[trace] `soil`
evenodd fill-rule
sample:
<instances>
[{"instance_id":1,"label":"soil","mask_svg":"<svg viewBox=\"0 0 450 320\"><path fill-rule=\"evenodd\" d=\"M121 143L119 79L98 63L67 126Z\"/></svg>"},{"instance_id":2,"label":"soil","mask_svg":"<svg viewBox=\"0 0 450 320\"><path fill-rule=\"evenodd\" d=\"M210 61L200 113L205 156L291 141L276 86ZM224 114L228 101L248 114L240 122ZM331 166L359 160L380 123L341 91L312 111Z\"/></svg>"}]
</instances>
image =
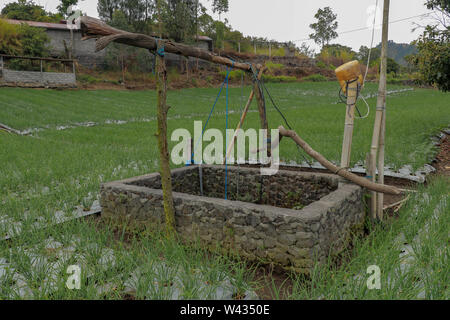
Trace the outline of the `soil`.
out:
<instances>
[{"instance_id":1,"label":"soil","mask_svg":"<svg viewBox=\"0 0 450 320\"><path fill-rule=\"evenodd\" d=\"M443 132L444 136L441 140L439 146L440 150L436 158L432 164L433 166L437 171L433 174L438 175L442 175L448 177L450 177L450 138L449 140L450 135L445 132Z\"/></svg>"}]
</instances>

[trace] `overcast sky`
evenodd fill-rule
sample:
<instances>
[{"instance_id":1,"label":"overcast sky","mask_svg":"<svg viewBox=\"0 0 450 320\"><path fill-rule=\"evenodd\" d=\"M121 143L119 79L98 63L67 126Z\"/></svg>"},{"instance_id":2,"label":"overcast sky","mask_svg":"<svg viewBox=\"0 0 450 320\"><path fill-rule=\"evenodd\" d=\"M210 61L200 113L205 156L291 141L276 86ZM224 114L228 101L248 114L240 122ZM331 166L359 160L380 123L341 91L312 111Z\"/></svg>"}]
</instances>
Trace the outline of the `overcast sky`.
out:
<instances>
[{"instance_id":1,"label":"overcast sky","mask_svg":"<svg viewBox=\"0 0 450 320\"><path fill-rule=\"evenodd\" d=\"M246 35L265 37L282 42L307 39L312 31L308 26L315 21L314 16L318 9L329 6L337 15L339 37L332 42L349 46L356 50L362 45L370 46L371 30L368 29L354 32L346 32L353 30L363 28L372 23L376 0L359 0L355 1L345 0L229 0L230 4L229 13L223 15L222 19L227 18L233 28L242 32ZM391 0L390 22L429 13L424 4L425 0ZM405 21L395 22L390 25L389 39L399 43L408 43L418 38L421 31L412 32L412 22L417 22L423 24L430 20L425 17L417 17ZM97 0L80 0L80 6L81 10L91 16L97 17ZM35 2L45 7L46 10L55 11L59 0L35 0ZM381 27L375 33L375 45L381 41ZM381 23L382 6L383 0L379 0L378 23ZM14 0L0 0L0 8L10 2ZM205 6L210 7L210 0L200 0ZM314 41L304 41L309 45L314 46ZM300 45L302 41L297 41L296 45Z\"/></svg>"}]
</instances>

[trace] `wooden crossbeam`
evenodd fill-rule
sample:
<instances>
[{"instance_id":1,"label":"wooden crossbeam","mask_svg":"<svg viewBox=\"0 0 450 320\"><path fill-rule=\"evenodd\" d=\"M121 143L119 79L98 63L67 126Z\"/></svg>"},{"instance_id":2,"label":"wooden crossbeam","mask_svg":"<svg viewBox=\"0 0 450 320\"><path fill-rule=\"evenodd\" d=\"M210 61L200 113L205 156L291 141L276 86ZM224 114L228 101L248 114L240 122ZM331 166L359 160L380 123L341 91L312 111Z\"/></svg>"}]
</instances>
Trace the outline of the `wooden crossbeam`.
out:
<instances>
[{"instance_id":1,"label":"wooden crossbeam","mask_svg":"<svg viewBox=\"0 0 450 320\"><path fill-rule=\"evenodd\" d=\"M117 29L110 26L100 20L87 16L83 16L80 21L83 40L93 38L97 38L96 47L96 51L103 50L110 42L116 42L142 48L148 49L153 51L157 49L159 43L164 46L164 51L170 53L184 56L197 58L248 72L253 72L251 64L234 61L228 58L220 56L212 52L191 46L174 42L169 40L159 39L148 35L132 33ZM256 70L260 69L261 65L255 65Z\"/></svg>"}]
</instances>

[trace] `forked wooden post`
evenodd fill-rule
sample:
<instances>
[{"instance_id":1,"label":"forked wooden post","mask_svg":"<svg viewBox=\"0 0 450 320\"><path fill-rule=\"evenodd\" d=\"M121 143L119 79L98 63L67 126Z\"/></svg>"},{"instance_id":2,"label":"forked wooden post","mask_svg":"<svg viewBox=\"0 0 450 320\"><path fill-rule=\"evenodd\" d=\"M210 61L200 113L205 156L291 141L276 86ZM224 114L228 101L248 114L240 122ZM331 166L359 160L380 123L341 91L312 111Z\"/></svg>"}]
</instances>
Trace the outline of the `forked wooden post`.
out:
<instances>
[{"instance_id":1,"label":"forked wooden post","mask_svg":"<svg viewBox=\"0 0 450 320\"><path fill-rule=\"evenodd\" d=\"M158 127L156 137L157 135L160 158L160 171L163 194L163 201L165 216L165 222L167 234L170 236L175 234L175 212L172 193L172 183L169 158L169 151L167 139L167 116L169 108L166 103L167 93L167 75L165 59L157 54L156 57L157 81L157 117Z\"/></svg>"},{"instance_id":2,"label":"forked wooden post","mask_svg":"<svg viewBox=\"0 0 450 320\"><path fill-rule=\"evenodd\" d=\"M172 187L172 183L170 165L169 150L167 138L167 116L169 108L166 102L167 98L167 73L165 59L164 43L156 42L156 65L157 75L156 79L157 101L157 131L156 135L158 140L158 147L160 155L160 171L163 196L163 204L165 216L165 222L166 232L168 237L172 237L176 234L175 219L175 210L173 200ZM161 5L160 1L157 1L157 6L159 21L161 18L161 12L160 14ZM161 23L159 26L160 37L162 34Z\"/></svg>"}]
</instances>

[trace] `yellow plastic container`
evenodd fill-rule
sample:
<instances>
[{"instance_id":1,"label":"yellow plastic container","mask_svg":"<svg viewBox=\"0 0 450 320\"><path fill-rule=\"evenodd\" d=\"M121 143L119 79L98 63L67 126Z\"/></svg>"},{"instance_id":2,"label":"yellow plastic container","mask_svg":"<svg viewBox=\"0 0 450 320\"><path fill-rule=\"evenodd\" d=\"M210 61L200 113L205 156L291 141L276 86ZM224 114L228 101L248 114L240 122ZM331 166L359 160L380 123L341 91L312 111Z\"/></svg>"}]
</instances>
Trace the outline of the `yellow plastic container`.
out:
<instances>
[{"instance_id":1,"label":"yellow plastic container","mask_svg":"<svg viewBox=\"0 0 450 320\"><path fill-rule=\"evenodd\" d=\"M346 92L346 84L349 80L350 81L358 79L358 80L362 86L363 82L363 78L361 72L360 65L358 61L354 60L347 63L337 68L336 68L335 72L338 80L345 94Z\"/></svg>"}]
</instances>

